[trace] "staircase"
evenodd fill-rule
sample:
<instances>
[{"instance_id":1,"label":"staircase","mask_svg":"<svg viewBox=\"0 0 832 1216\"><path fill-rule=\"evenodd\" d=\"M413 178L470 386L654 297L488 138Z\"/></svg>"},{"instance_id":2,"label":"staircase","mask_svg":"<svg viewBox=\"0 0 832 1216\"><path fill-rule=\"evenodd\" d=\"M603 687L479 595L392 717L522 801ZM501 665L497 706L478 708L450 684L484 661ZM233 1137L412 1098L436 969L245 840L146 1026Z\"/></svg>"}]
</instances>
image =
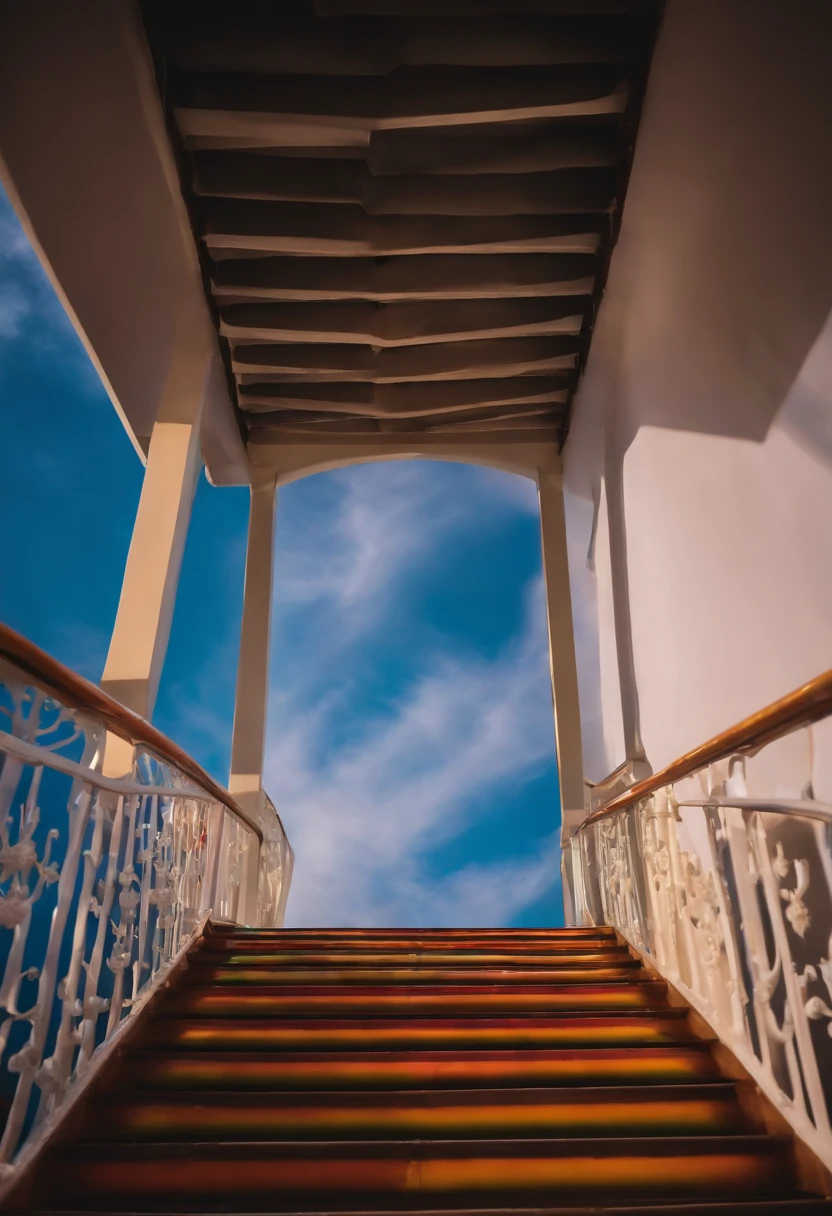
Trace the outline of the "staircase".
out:
<instances>
[{"instance_id":1,"label":"staircase","mask_svg":"<svg viewBox=\"0 0 832 1216\"><path fill-rule=\"evenodd\" d=\"M745 1112L742 1087L721 1075L709 1045L694 1035L685 1010L668 1005L666 986L648 974L610 930L265 931L211 928L197 948L183 977L166 992L121 1060L111 1065L63 1139L52 1147L24 1204L29 1210L89 1212L454 1212L565 1212L770 1214L831 1212L827 1201L798 1193L790 1139L767 1135Z\"/></svg>"}]
</instances>

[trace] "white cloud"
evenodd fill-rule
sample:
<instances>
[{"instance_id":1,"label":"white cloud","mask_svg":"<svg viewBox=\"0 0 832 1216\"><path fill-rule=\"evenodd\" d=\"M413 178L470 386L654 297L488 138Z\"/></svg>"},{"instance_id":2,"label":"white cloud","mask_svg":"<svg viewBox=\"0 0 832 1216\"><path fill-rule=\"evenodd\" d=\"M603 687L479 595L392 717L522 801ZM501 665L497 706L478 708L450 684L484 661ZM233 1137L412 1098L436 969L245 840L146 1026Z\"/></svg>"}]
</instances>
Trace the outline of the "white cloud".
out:
<instances>
[{"instance_id":1,"label":"white cloud","mask_svg":"<svg viewBox=\"0 0 832 1216\"><path fill-rule=\"evenodd\" d=\"M429 561L453 535L484 528L514 512L524 516L538 514L537 487L528 479L490 469L455 466L427 461L394 461L349 468L315 478L300 487L301 495L278 505L277 601L291 610L337 612L336 633L319 630L319 661L324 662L333 645L342 648L375 622L406 577L413 577L420 565Z\"/></svg>"},{"instance_id":2,"label":"white cloud","mask_svg":"<svg viewBox=\"0 0 832 1216\"><path fill-rule=\"evenodd\" d=\"M453 527L468 518L467 506L457 494L449 498L433 465L416 462L392 462L362 466L358 477L354 467L327 475L329 495L313 503L311 494L305 497L303 509L292 514L288 531L292 541L282 553L278 595L285 601L300 605L324 600L342 610L368 610L403 571L424 556Z\"/></svg>"},{"instance_id":3,"label":"white cloud","mask_svg":"<svg viewBox=\"0 0 832 1216\"><path fill-rule=\"evenodd\" d=\"M546 646L540 582L529 588L526 628L494 660L439 657L387 712L364 721L359 738L334 749L326 746L331 709L325 702L303 715L290 691L278 696L269 740L266 786L275 797L295 849L297 860L288 920L294 924L504 924L558 880L557 841L553 838L533 858L470 865L439 877L430 874L430 851L469 829L477 798L507 792L552 763L553 731L545 661Z\"/></svg>"},{"instance_id":4,"label":"white cloud","mask_svg":"<svg viewBox=\"0 0 832 1216\"><path fill-rule=\"evenodd\" d=\"M37 259L10 205L0 206L0 340L8 340L17 337L26 318L35 312L42 295L42 273Z\"/></svg>"},{"instance_id":5,"label":"white cloud","mask_svg":"<svg viewBox=\"0 0 832 1216\"><path fill-rule=\"evenodd\" d=\"M23 342L40 353L47 352L66 361L65 372L79 385L96 392L101 391L99 378L76 334L9 200L0 186L0 357L15 344Z\"/></svg>"}]
</instances>

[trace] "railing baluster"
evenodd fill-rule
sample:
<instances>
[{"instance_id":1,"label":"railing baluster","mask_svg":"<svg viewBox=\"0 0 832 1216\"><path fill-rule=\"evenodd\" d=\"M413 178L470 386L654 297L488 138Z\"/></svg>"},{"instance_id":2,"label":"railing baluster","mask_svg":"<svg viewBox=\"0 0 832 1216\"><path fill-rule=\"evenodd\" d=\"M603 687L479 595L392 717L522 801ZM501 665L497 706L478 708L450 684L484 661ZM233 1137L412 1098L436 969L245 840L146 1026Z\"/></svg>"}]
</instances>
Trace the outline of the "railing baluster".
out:
<instances>
[{"instance_id":1,"label":"railing baluster","mask_svg":"<svg viewBox=\"0 0 832 1216\"><path fill-rule=\"evenodd\" d=\"M681 761L664 772L673 779L650 778L594 811L577 831L575 888L578 919L610 924L647 957L709 1023L816 1154L832 1168L832 1128L828 1112L832 1096L832 1069L818 1060L818 1020L832 1027L832 866L828 845L832 832L832 807L805 796L789 800L750 797L743 774L745 763L728 754L724 785L714 785L719 740L700 750L703 766L683 771ZM784 727L806 728L806 714L816 721L823 710L832 717L832 676L808 686L809 709L795 695L776 707L770 719ZM700 789L714 791L698 799L677 794L677 783L701 776ZM769 741L779 736L762 713L754 719L754 730ZM750 731L743 741L737 728L725 735L753 749L756 735ZM641 889L645 901L643 929L636 896ZM822 886L809 910L810 882ZM785 846L794 838L796 854Z\"/></svg>"},{"instance_id":2,"label":"railing baluster","mask_svg":"<svg viewBox=\"0 0 832 1216\"><path fill-rule=\"evenodd\" d=\"M22 1148L30 1154L55 1125L70 1093L77 1091L125 1018L164 982L166 973L222 899L232 917L238 909L271 926L281 923L292 856L277 814L264 794L254 813L245 812L199 768L150 727L0 625L0 933L12 934L0 984L0 1056L6 1068L18 1077L0 1148L0 1178L11 1175ZM107 730L122 730L135 746L133 772L121 780L100 773L103 741ZM276 869L264 879L252 862L245 910L239 900L242 853ZM11 643L28 665L18 670L8 653ZM44 688L32 669L42 663ZM27 994L36 980L38 989L32 1001ZM55 688L71 702L63 704Z\"/></svg>"}]
</instances>

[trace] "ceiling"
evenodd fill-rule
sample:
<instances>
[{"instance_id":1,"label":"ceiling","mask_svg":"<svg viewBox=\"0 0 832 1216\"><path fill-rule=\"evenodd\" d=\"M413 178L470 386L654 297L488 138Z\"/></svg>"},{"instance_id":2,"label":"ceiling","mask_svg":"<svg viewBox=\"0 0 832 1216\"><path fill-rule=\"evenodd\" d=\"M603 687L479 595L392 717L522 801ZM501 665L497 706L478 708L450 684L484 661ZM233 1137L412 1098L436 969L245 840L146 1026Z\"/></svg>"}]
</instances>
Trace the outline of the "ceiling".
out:
<instances>
[{"instance_id":1,"label":"ceiling","mask_svg":"<svg viewBox=\"0 0 832 1216\"><path fill-rule=\"evenodd\" d=\"M486 440L535 439L562 445L620 220L658 13L648 0L275 0L142 0L142 13L243 438L329 443L334 437L401 433Z\"/></svg>"}]
</instances>

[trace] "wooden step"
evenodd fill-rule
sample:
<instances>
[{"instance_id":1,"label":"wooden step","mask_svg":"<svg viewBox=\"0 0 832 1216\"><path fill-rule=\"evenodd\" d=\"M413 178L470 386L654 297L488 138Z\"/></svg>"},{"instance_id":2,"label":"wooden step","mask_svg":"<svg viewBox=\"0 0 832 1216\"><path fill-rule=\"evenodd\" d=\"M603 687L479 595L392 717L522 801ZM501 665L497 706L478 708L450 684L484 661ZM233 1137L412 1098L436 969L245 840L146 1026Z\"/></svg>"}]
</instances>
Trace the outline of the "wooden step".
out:
<instances>
[{"instance_id":1,"label":"wooden step","mask_svg":"<svg viewBox=\"0 0 832 1216\"><path fill-rule=\"evenodd\" d=\"M296 1094L181 1093L165 1098L122 1099L100 1107L89 1134L92 1139L149 1141L216 1140L393 1139L577 1137L713 1135L734 1133L747 1127L732 1083L709 1085L501 1090L372 1092Z\"/></svg>"},{"instance_id":2,"label":"wooden step","mask_svg":"<svg viewBox=\"0 0 832 1216\"><path fill-rule=\"evenodd\" d=\"M190 962L200 965L253 967L257 966L334 967L381 968L387 966L413 968L427 966L440 967L449 965L455 968L499 967L504 968L607 966L632 963L632 957L624 947L612 946L604 949L580 950L576 947L535 953L496 952L457 950L426 950L378 951L363 949L347 950L277 950L273 948L247 949L240 950L217 947L211 942L194 953Z\"/></svg>"},{"instance_id":3,"label":"wooden step","mask_svg":"<svg viewBox=\"0 0 832 1216\"><path fill-rule=\"evenodd\" d=\"M439 1052L387 1052L355 1051L347 1053L313 1052L196 1052L163 1054L150 1051L135 1052L126 1068L124 1084L141 1089L165 1089L255 1091L369 1089L482 1088L492 1087L681 1084L720 1077L711 1052L704 1043L679 1046L554 1050Z\"/></svg>"},{"instance_id":4,"label":"wooden step","mask_svg":"<svg viewBox=\"0 0 832 1216\"><path fill-rule=\"evenodd\" d=\"M377 946L389 941L394 948L412 943L421 949L434 942L447 949L448 944L481 943L489 947L498 942L512 948L518 948L531 943L536 949L543 943L555 945L573 942L583 943L591 942L618 943L619 939L615 931L609 926L575 927L567 929L533 929L525 930L485 929L431 929L409 930L371 929L286 929L250 929L239 926L213 924L208 932L210 939L237 940L250 943L263 943L272 942L288 946L296 942L308 948L329 943L343 944L352 942Z\"/></svg>"},{"instance_id":5,"label":"wooden step","mask_svg":"<svg viewBox=\"0 0 832 1216\"><path fill-rule=\"evenodd\" d=\"M386 938L377 942L351 939L344 941L329 939L316 943L291 937L283 941L273 939L260 941L237 937L212 935L205 938L199 950L195 951L194 957L207 953L287 954L294 953L317 959L332 953L344 958L385 955L405 959L410 956L436 960L449 955L465 958L477 955L495 955L523 962L526 958L544 955L551 961L571 955L596 955L612 959L630 953L621 943L609 939L573 941L563 943L529 942L514 945L503 941L410 941L399 943Z\"/></svg>"},{"instance_id":6,"label":"wooden step","mask_svg":"<svg viewBox=\"0 0 832 1216\"><path fill-rule=\"evenodd\" d=\"M193 984L256 986L344 986L347 991L355 986L446 985L472 984L481 987L485 985L597 984L607 981L626 980L642 973L640 964L632 958L611 966L603 964L585 964L579 967L561 966L556 967L470 968L420 966L335 969L320 967L271 967L264 965L249 967L238 965L217 966L205 961L189 969L186 982Z\"/></svg>"},{"instance_id":7,"label":"wooden step","mask_svg":"<svg viewBox=\"0 0 832 1216\"><path fill-rule=\"evenodd\" d=\"M622 1205L618 1203L587 1206L520 1206L522 1198L517 1200L517 1207L498 1203L488 1207L455 1207L439 1206L428 1209L410 1206L368 1208L365 1204L349 1209L356 1216L446 1216L700 1216L705 1213L709 1216L832 1216L832 1201L816 1197L790 1196L785 1199L780 1198L719 1200L702 1200L694 1203L678 1202L651 1204L647 1207L640 1203ZM154 1216L173 1216L174 1211L183 1211L167 1206L161 1198L153 1207ZM63 1216L89 1216L91 1209L65 1208L56 1203L54 1210L60 1210ZM196 1216L206 1216L217 1211L205 1204L192 1210ZM117 1216L133 1216L137 1209L129 1204ZM332 1208L318 1210L313 1216L333 1216ZM224 1216L234 1216L240 1210L223 1208ZM46 1211L29 1211L26 1216L47 1216ZM298 1216L296 1210L286 1212L285 1216Z\"/></svg>"},{"instance_id":8,"label":"wooden step","mask_svg":"<svg viewBox=\"0 0 832 1216\"><path fill-rule=\"evenodd\" d=\"M367 1202L368 1198L418 1198L422 1207L469 1199L562 1201L581 1202L639 1198L645 1204L675 1198L694 1199L785 1196L793 1186L789 1141L768 1136L671 1137L673 1138L456 1141L268 1142L198 1142L116 1145L81 1143L57 1157L51 1183L55 1196L84 1193L90 1207L99 1209L129 1203L139 1209L158 1210L158 1203L198 1211L206 1200L240 1209L317 1211L323 1202L341 1211Z\"/></svg>"},{"instance_id":9,"label":"wooden step","mask_svg":"<svg viewBox=\"0 0 832 1216\"><path fill-rule=\"evenodd\" d=\"M352 988L345 985L316 985L301 987L186 986L173 994L168 1009L179 1014L257 1017L295 1016L306 1013L344 1017L358 1013L371 1016L385 1016L391 1014L422 1015L551 1013L659 1009L667 1006L666 985L659 981L634 981L629 983L617 982L540 987L536 986L478 985L433 987L414 986Z\"/></svg>"},{"instance_id":10,"label":"wooden step","mask_svg":"<svg viewBox=\"0 0 832 1216\"><path fill-rule=\"evenodd\" d=\"M604 1015L554 1018L533 1016L524 1018L410 1019L316 1019L271 1021L242 1018L182 1018L166 1016L156 1018L144 1038L145 1045L177 1049L242 1051L387 1049L392 1050L417 1047L468 1050L487 1047L531 1048L590 1046L640 1046L694 1042L684 1010L670 1009L651 1013L628 1013L610 1017Z\"/></svg>"},{"instance_id":11,"label":"wooden step","mask_svg":"<svg viewBox=\"0 0 832 1216\"><path fill-rule=\"evenodd\" d=\"M401 932L263 932L211 928L177 984L165 994L121 1062L96 1090L96 1103L76 1117L72 1141L54 1146L40 1176L36 1204L55 1213L278 1213L299 1216L402 1216L694 1216L694 1212L729 1216L832 1216L832 1204L797 1193L791 1141L753 1131L734 1083L723 1078L709 1044L694 1035L685 1009L669 1007L666 984L650 977L613 933Z\"/></svg>"}]
</instances>

